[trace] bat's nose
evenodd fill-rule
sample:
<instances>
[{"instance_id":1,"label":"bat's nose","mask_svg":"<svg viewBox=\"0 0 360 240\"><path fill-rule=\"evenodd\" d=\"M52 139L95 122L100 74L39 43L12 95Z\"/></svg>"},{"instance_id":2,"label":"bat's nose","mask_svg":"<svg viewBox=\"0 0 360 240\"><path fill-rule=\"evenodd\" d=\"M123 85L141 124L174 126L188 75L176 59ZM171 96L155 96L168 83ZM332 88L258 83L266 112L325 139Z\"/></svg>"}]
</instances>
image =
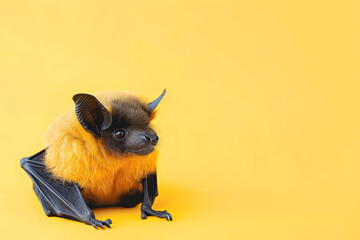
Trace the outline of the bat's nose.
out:
<instances>
[{"instance_id":1,"label":"bat's nose","mask_svg":"<svg viewBox=\"0 0 360 240\"><path fill-rule=\"evenodd\" d=\"M151 133L148 133L143 135L142 138L147 142L154 146L156 146L158 142L159 138L155 132Z\"/></svg>"}]
</instances>

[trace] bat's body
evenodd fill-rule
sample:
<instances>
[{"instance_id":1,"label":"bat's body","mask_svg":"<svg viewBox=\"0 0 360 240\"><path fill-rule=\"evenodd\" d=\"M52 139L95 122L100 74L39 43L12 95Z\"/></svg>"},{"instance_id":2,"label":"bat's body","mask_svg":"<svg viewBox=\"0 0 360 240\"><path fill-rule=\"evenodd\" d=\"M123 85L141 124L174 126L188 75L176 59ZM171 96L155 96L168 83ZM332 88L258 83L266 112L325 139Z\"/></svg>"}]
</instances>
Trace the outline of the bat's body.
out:
<instances>
[{"instance_id":1,"label":"bat's body","mask_svg":"<svg viewBox=\"0 0 360 240\"><path fill-rule=\"evenodd\" d=\"M103 221L97 221L89 208L100 206L119 206L132 207L143 201L141 209L142 213L141 217L156 216L172 220L171 215L165 211L154 211L151 207L155 198L158 194L157 190L156 169L157 151L156 146L158 139L157 135L149 126L150 121L155 117L154 109L161 99L165 92L155 101L148 104L136 97L119 91L104 91L93 96L85 94L74 95L75 108L66 114L57 118L45 135L47 149L31 157L22 159L22 166L34 181L34 189L44 208L45 212L48 216L60 216L84 222L95 227L105 225L110 226L111 220Z\"/></svg>"}]
</instances>

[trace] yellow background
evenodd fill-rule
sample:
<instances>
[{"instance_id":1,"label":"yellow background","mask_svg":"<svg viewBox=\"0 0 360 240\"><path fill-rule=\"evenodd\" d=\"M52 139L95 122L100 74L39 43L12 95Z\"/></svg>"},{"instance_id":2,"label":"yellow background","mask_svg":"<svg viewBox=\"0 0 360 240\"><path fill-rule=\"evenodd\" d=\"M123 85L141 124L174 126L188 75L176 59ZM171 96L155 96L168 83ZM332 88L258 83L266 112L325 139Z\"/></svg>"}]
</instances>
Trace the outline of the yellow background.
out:
<instances>
[{"instance_id":1,"label":"yellow background","mask_svg":"<svg viewBox=\"0 0 360 240\"><path fill-rule=\"evenodd\" d=\"M0 235L2 239L109 239L244 239L360 239L360 101L359 90L360 36L359 1L111 1L2 1L0 5L0 136L1 141L0 194ZM167 95L159 106L156 124L161 141L158 171L160 195L155 202L155 209L167 210L175 217L173 222L152 218L141 220L139 206L132 209L111 208L94 210L98 219L112 218L112 230L95 231L92 227L64 219L47 217L33 191L31 180L20 167L19 160L41 150L43 133L56 116L73 106L72 97L77 92L92 92L105 89L125 89L155 100L164 88L168 89Z\"/></svg>"}]
</instances>

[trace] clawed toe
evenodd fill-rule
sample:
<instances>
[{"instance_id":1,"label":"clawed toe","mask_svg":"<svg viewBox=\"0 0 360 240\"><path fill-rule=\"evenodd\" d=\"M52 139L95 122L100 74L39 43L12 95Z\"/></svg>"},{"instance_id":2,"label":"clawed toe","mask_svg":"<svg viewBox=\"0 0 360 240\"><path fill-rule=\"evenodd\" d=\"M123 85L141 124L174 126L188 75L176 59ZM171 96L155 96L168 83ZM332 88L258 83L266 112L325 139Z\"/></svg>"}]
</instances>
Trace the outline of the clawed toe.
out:
<instances>
[{"instance_id":1,"label":"clawed toe","mask_svg":"<svg viewBox=\"0 0 360 240\"><path fill-rule=\"evenodd\" d=\"M147 216L155 216L160 218L164 218L168 221L172 221L172 215L165 210L166 211L156 211L152 209L151 208L146 206L142 206L141 211L141 218L146 220Z\"/></svg>"},{"instance_id":2,"label":"clawed toe","mask_svg":"<svg viewBox=\"0 0 360 240\"><path fill-rule=\"evenodd\" d=\"M166 217L167 221L172 221L172 215L169 213L168 212Z\"/></svg>"},{"instance_id":3,"label":"clawed toe","mask_svg":"<svg viewBox=\"0 0 360 240\"><path fill-rule=\"evenodd\" d=\"M108 227L109 228L111 228L110 224L113 222L109 219L108 219L105 221L101 221L94 219L89 223L94 227L94 228L98 230L98 227L102 228L103 229L104 229L104 225Z\"/></svg>"},{"instance_id":4,"label":"clawed toe","mask_svg":"<svg viewBox=\"0 0 360 240\"><path fill-rule=\"evenodd\" d=\"M112 228L111 227L110 223L111 225L112 223L111 219L108 219L102 223L105 224L108 228Z\"/></svg>"}]
</instances>

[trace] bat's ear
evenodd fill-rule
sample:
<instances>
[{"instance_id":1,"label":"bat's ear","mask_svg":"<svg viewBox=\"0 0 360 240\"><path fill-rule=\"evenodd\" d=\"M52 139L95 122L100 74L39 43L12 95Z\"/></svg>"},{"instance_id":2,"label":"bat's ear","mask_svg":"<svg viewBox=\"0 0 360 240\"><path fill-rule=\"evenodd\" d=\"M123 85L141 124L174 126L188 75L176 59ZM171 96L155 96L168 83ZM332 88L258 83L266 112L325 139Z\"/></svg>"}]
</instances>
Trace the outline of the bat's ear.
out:
<instances>
[{"instance_id":1,"label":"bat's ear","mask_svg":"<svg viewBox=\"0 0 360 240\"><path fill-rule=\"evenodd\" d=\"M152 102L148 103L148 106L149 108L151 114L162 99L164 96L166 92L166 89L164 89L163 93L155 100Z\"/></svg>"},{"instance_id":2,"label":"bat's ear","mask_svg":"<svg viewBox=\"0 0 360 240\"><path fill-rule=\"evenodd\" d=\"M112 121L111 115L105 107L99 102L97 98L93 96L88 94L84 94L80 93L73 96L73 100L75 103L75 112L79 122L84 129L94 134L98 137L102 136L101 135L100 131L107 129L111 125Z\"/></svg>"}]
</instances>

